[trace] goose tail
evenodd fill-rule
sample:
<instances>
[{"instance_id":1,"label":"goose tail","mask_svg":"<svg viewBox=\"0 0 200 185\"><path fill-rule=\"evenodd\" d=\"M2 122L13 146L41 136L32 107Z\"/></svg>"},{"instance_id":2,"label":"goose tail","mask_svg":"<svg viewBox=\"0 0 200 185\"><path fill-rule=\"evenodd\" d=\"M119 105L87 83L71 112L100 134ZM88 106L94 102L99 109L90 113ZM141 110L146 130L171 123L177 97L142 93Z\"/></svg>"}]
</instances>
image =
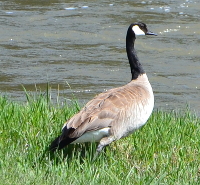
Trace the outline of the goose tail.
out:
<instances>
[{"instance_id":1,"label":"goose tail","mask_svg":"<svg viewBox=\"0 0 200 185\"><path fill-rule=\"evenodd\" d=\"M60 136L59 136L52 141L50 147L49 145L49 150L53 152L57 150L58 149L60 149L59 145L60 147Z\"/></svg>"},{"instance_id":2,"label":"goose tail","mask_svg":"<svg viewBox=\"0 0 200 185\"><path fill-rule=\"evenodd\" d=\"M63 133L59 136L54 139L51 143L50 147L49 145L49 150L53 152L57 150L63 149L63 148L71 143L77 139L78 138L72 138L68 137L69 130L65 127L63 129Z\"/></svg>"}]
</instances>

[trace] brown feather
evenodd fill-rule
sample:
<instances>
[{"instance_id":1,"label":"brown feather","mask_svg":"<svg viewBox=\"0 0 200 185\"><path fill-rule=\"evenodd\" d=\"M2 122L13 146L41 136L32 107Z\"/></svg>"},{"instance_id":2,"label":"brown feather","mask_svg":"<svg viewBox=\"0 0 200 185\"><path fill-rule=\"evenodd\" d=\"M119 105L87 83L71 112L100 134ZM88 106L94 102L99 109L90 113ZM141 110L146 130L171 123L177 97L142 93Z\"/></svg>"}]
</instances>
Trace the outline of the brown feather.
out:
<instances>
[{"instance_id":1,"label":"brown feather","mask_svg":"<svg viewBox=\"0 0 200 185\"><path fill-rule=\"evenodd\" d=\"M148 79L145 74L136 79L132 81L126 85L121 87L112 89L107 91L100 94L90 101L85 105L80 112L75 115L68 121L64 125L67 129L74 128L73 132L67 135L71 138L78 138L86 132L97 130L107 127L111 127L111 134L117 135L115 138L122 137L115 133L124 126L123 122L128 121L134 113L140 115L140 109L144 109L145 104L148 103L148 99L153 95L149 92L151 88L149 90L150 85ZM138 102L142 103L142 105L138 106ZM130 111L135 109L136 111L135 113ZM135 119L139 116L135 115Z\"/></svg>"}]
</instances>

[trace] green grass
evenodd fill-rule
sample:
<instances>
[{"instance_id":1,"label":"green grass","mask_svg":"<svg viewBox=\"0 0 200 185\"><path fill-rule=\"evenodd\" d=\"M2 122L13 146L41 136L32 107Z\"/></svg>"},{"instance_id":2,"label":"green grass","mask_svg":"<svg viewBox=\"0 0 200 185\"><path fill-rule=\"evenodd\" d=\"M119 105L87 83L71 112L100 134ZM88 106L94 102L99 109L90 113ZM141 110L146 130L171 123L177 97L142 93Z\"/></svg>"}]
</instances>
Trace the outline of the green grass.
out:
<instances>
[{"instance_id":1,"label":"green grass","mask_svg":"<svg viewBox=\"0 0 200 185\"><path fill-rule=\"evenodd\" d=\"M154 111L147 124L142 128L130 136L115 142L108 146L100 156L92 163L92 159L95 153L96 144L83 144L71 145L67 148L52 155L45 151L52 140L60 133L63 123L79 110L80 108L77 102L73 100L69 103L52 104L47 91L47 95L41 93L33 97L26 92L27 99L27 103L18 103L11 101L0 95L0 175L1 179L0 184L11 185L25 184L50 185L55 184L59 185L64 184L88 184L112 184L140 184L144 185L151 184L178 184L183 185L200 183L200 153L199 149L200 145L200 118L193 115L187 110L181 113L175 112Z\"/></svg>"}]
</instances>

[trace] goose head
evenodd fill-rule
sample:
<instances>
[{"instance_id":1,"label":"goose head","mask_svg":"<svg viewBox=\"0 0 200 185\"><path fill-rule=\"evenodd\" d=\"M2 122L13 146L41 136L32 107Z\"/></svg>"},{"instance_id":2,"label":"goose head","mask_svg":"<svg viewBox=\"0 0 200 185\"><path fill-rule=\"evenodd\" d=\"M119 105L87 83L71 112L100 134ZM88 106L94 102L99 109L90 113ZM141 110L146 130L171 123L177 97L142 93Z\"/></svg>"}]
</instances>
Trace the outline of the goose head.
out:
<instances>
[{"instance_id":1,"label":"goose head","mask_svg":"<svg viewBox=\"0 0 200 185\"><path fill-rule=\"evenodd\" d=\"M148 29L145 23L139 22L135 23L134 23L130 25L129 29L131 29L134 34L137 35L152 35L157 36L157 34L150 31Z\"/></svg>"}]
</instances>

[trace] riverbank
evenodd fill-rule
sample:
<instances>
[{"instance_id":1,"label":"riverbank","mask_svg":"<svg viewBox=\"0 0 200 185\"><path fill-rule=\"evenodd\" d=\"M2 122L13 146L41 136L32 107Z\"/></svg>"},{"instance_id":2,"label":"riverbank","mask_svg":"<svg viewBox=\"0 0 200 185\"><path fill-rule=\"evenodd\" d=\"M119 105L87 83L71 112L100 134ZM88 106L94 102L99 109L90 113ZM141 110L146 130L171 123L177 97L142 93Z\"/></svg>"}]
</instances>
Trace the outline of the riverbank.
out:
<instances>
[{"instance_id":1,"label":"riverbank","mask_svg":"<svg viewBox=\"0 0 200 185\"><path fill-rule=\"evenodd\" d=\"M188 110L180 113L175 111L167 112L155 110L145 126L130 136L115 142L106 148L96 161L92 162L96 146L95 144L81 145L72 145L64 150L57 152L53 157L47 152L43 155L50 142L59 134L63 123L80 109L79 104L75 101L60 103L56 105L51 103L49 94L40 94L32 96L27 94L27 103L18 103L1 96L0 97L0 168L1 184L101 184L198 184L200 176L200 160L199 147L200 119L194 115Z\"/></svg>"}]
</instances>

